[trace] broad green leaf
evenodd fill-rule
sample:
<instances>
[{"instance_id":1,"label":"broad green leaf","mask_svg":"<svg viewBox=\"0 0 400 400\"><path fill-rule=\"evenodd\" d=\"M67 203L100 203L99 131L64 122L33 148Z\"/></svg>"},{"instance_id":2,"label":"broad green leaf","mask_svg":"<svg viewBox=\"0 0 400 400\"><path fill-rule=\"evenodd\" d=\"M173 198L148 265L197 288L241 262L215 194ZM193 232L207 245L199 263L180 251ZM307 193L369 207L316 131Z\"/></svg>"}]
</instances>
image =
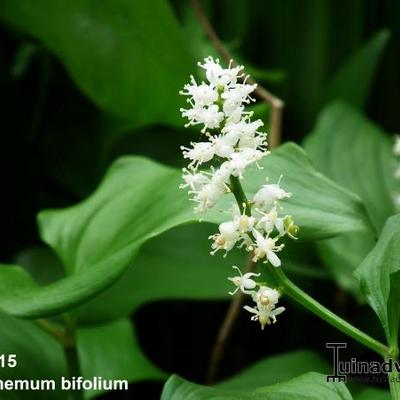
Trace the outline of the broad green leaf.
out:
<instances>
[{"instance_id":1,"label":"broad green leaf","mask_svg":"<svg viewBox=\"0 0 400 400\"><path fill-rule=\"evenodd\" d=\"M314 400L324 399L328 400L333 399L351 400L352 396L346 387L344 383L328 383L326 380L326 376L315 372L309 372L291 380L262 388L258 389L255 393L261 393L269 395L268 399L275 400L282 400L292 398L308 400Z\"/></svg>"},{"instance_id":2,"label":"broad green leaf","mask_svg":"<svg viewBox=\"0 0 400 400\"><path fill-rule=\"evenodd\" d=\"M377 231L381 229L387 218L394 213L393 195L396 189L397 183L394 177L396 162L392 149L393 141L385 132L347 104L336 102L325 108L318 120L316 126L306 140L305 147L317 169L329 177L334 181L359 195L365 204L370 217Z\"/></svg>"},{"instance_id":3,"label":"broad green leaf","mask_svg":"<svg viewBox=\"0 0 400 400\"><path fill-rule=\"evenodd\" d=\"M296 222L300 226L301 232L299 236L302 239L313 239L333 236L343 232L370 229L370 223L365 213L364 206L357 196L337 185L315 170L306 153L298 146L292 143L286 143L278 149L261 164L263 169L259 170L254 167L243 182L244 189L251 197L265 182L267 176L271 182L276 182L283 175L282 186L293 194L290 200L284 202L284 212L293 216Z\"/></svg>"},{"instance_id":4,"label":"broad green leaf","mask_svg":"<svg viewBox=\"0 0 400 400\"><path fill-rule=\"evenodd\" d=\"M188 400L186 399L198 400L284 400L292 398L298 400L351 400L352 398L344 383L328 383L325 376L321 374L310 372L288 381L269 386L264 387L244 393L240 391L226 390L218 388L203 386L191 383L175 375L170 378L165 385L162 393L161 400Z\"/></svg>"},{"instance_id":5,"label":"broad green leaf","mask_svg":"<svg viewBox=\"0 0 400 400\"><path fill-rule=\"evenodd\" d=\"M315 164L318 169L336 182L353 191L361 197L365 204L371 220L378 232L388 217L394 213L393 195L397 184L394 178L396 163L392 150L393 141L382 130L352 108L344 103L334 103L326 108L322 113L315 128L306 141L305 146ZM332 272L341 287L359 296L359 289L351 274L372 248L375 242L375 236L367 231L361 235L345 234L316 244L322 258Z\"/></svg>"},{"instance_id":6,"label":"broad green leaf","mask_svg":"<svg viewBox=\"0 0 400 400\"><path fill-rule=\"evenodd\" d=\"M361 265L355 270L355 276L359 279L362 290L368 302L378 316L383 328L389 344L397 347L400 311L399 305L400 283L400 214L389 218L374 249L368 255Z\"/></svg>"},{"instance_id":7,"label":"broad green leaf","mask_svg":"<svg viewBox=\"0 0 400 400\"><path fill-rule=\"evenodd\" d=\"M48 0L29 1L21 0L12 0L0 3L0 17L4 22L37 38L59 58L72 78L83 92L99 106L112 113L133 120L137 125L155 122L174 123L180 120L178 111L180 102L177 92L182 87L194 64L187 53L177 22L166 0L159 0L147 2L124 0L109 0L98 3L90 0L71 0L64 2Z\"/></svg>"},{"instance_id":8,"label":"broad green leaf","mask_svg":"<svg viewBox=\"0 0 400 400\"><path fill-rule=\"evenodd\" d=\"M391 400L391 396L390 392L382 389L374 388L370 388L363 390L353 398L356 400Z\"/></svg>"},{"instance_id":9,"label":"broad green leaf","mask_svg":"<svg viewBox=\"0 0 400 400\"><path fill-rule=\"evenodd\" d=\"M49 210L38 215L42 239L55 250L65 266L68 276L46 286L26 285L16 293L13 285L6 287L0 298L0 307L14 315L32 317L57 314L64 310L83 303L113 284L132 263L137 251L144 242L175 226L197 220L192 210L192 205L184 191L177 190L181 180L181 172L140 157L124 157L115 162L96 191L86 200L75 206L62 210ZM266 175L276 182L280 175L284 174L284 187L294 195L285 204L285 211L293 216L302 229L301 238L306 239L327 237L343 232L367 229L368 221L362 204L358 197L339 186L314 170L306 155L298 146L289 143L277 150L262 163L263 169L253 168L248 174L244 186L250 196L265 182ZM226 219L225 214L216 211L202 217L212 223ZM15 268L7 271L7 280L20 279L20 272ZM225 206L233 200L225 196Z\"/></svg>"},{"instance_id":10,"label":"broad green leaf","mask_svg":"<svg viewBox=\"0 0 400 400\"><path fill-rule=\"evenodd\" d=\"M68 376L64 353L62 347L55 339L44 332L34 323L30 321L25 321L0 312L0 354L16 354L17 364L16 368L0 368L0 379L51 379L55 381L57 391L12 391L10 396L5 398L22 400L63 399L69 398L68 392L58 390L60 387L59 383L62 376ZM131 382L146 380L157 380L164 379L165 375L150 362L141 351L132 327L128 320L119 320L108 324L95 326L88 328L78 328L77 333L77 341L78 351L83 377L90 379L97 375L107 379L125 379ZM94 391L85 392L85 397L92 397L97 393Z\"/></svg>"},{"instance_id":11,"label":"broad green leaf","mask_svg":"<svg viewBox=\"0 0 400 400\"><path fill-rule=\"evenodd\" d=\"M62 349L58 342L43 331L32 322L21 320L1 312L0 313L0 353L5 355L12 354L16 354L17 364L16 368L0 368L0 379L4 380L9 379L32 379L55 380L58 384L58 379L62 376L66 376L66 365ZM5 399L28 400L40 400L66 399L68 394L59 390L54 391L13 391L9 392L5 391L1 393L1 398L6 395L10 395Z\"/></svg>"},{"instance_id":12,"label":"broad green leaf","mask_svg":"<svg viewBox=\"0 0 400 400\"><path fill-rule=\"evenodd\" d=\"M359 266L366 256L376 243L374 236L369 232L359 232L357 233L350 233L339 235L334 238L319 241L314 243L320 258L335 279L339 287L354 295L359 303L364 301L357 279L354 276L354 270Z\"/></svg>"},{"instance_id":13,"label":"broad green leaf","mask_svg":"<svg viewBox=\"0 0 400 400\"><path fill-rule=\"evenodd\" d=\"M389 38L390 36L389 31L385 29L377 33L357 50L341 67L328 84L326 90L326 98L327 102L338 99L346 100L355 107L362 109L364 108L368 99L368 95L372 85L374 76Z\"/></svg>"},{"instance_id":14,"label":"broad green leaf","mask_svg":"<svg viewBox=\"0 0 400 400\"><path fill-rule=\"evenodd\" d=\"M170 230L144 244L134 262L118 282L95 298L80 307L80 320L85 323L93 323L129 315L145 303L169 299L195 299L199 300L228 299L228 292L233 288L227 279L232 273L231 265L242 265L245 261L247 255L236 249L225 258L216 255L210 256L210 242L208 238L216 229L215 224L201 223L180 226Z\"/></svg>"},{"instance_id":15,"label":"broad green leaf","mask_svg":"<svg viewBox=\"0 0 400 400\"><path fill-rule=\"evenodd\" d=\"M331 370L331 367L321 356L314 352L309 350L298 350L273 356L272 356L258 362L247 368L242 372L218 384L217 387L229 390L236 390L245 391L254 390L260 387L286 381L307 372L311 370L315 372L328 374Z\"/></svg>"},{"instance_id":16,"label":"broad green leaf","mask_svg":"<svg viewBox=\"0 0 400 400\"><path fill-rule=\"evenodd\" d=\"M207 300L214 299L230 299L228 292L232 289L232 285L226 278L234 272L231 268L232 265L244 266L247 255L242 251L234 248L226 258L217 255L213 257L209 256L210 246L209 236L217 230L214 224L203 223L178 226L150 240L143 245L135 261L115 284L79 308L79 323L94 324L129 316L145 303L173 299ZM62 276L62 265L50 248L27 248L15 258L15 262L23 267L42 285L54 281L54 276ZM313 267L316 261L309 243L290 241L281 256L285 271L291 276L310 279L326 279L330 276L323 270ZM266 272L264 266L259 266L259 272Z\"/></svg>"},{"instance_id":17,"label":"broad green leaf","mask_svg":"<svg viewBox=\"0 0 400 400\"><path fill-rule=\"evenodd\" d=\"M153 380L160 380L166 378L165 374L151 364L142 353L129 320L118 320L108 324L79 329L77 335L78 353L84 378L91 379L96 376L100 376L104 379L126 380L130 381ZM99 393L98 390L85 391L85 397L90 398Z\"/></svg>"}]
</instances>

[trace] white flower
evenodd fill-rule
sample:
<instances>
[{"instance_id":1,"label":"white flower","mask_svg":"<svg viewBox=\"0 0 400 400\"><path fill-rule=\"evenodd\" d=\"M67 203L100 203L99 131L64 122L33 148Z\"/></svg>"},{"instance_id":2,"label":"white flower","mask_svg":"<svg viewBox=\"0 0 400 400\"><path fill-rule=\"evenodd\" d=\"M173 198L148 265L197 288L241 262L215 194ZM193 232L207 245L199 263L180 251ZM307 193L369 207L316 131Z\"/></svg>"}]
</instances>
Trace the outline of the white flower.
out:
<instances>
[{"instance_id":1,"label":"white flower","mask_svg":"<svg viewBox=\"0 0 400 400\"><path fill-rule=\"evenodd\" d=\"M179 92L181 95L190 96L190 98L196 105L201 107L210 105L217 101L218 97L218 93L216 89L209 85L203 82L198 86L193 76L191 76L191 84L187 84L183 87L186 89Z\"/></svg>"},{"instance_id":2,"label":"white flower","mask_svg":"<svg viewBox=\"0 0 400 400\"><path fill-rule=\"evenodd\" d=\"M275 205L268 213L264 213L261 211L259 211L262 216L258 221L256 226L266 232L272 232L274 228L276 228L281 236L285 234L284 222L284 218L279 218L277 208Z\"/></svg>"},{"instance_id":3,"label":"white flower","mask_svg":"<svg viewBox=\"0 0 400 400\"><path fill-rule=\"evenodd\" d=\"M250 97L250 93L251 93L256 89L257 85L255 84L251 85L247 84L236 84L227 90L226 90L221 94L221 98L227 102L233 104L241 105L243 103L249 103L256 100Z\"/></svg>"},{"instance_id":4,"label":"white flower","mask_svg":"<svg viewBox=\"0 0 400 400\"><path fill-rule=\"evenodd\" d=\"M228 191L230 190L227 186L227 182L229 182L229 179L231 175L231 167L229 162L227 161L220 165L222 166L216 170L214 170L214 173L211 179L212 183L223 187Z\"/></svg>"},{"instance_id":5,"label":"white flower","mask_svg":"<svg viewBox=\"0 0 400 400\"><path fill-rule=\"evenodd\" d=\"M201 173L193 173L188 170L184 167L182 177L185 182L185 184L181 184L180 187L181 189L189 187L193 191L198 191L204 186L210 182L210 180L205 174Z\"/></svg>"},{"instance_id":6,"label":"white flower","mask_svg":"<svg viewBox=\"0 0 400 400\"><path fill-rule=\"evenodd\" d=\"M189 193L194 195L193 200L198 204L195 209L195 212L204 212L208 209L216 205L219 200L226 190L223 186L210 182L202 187L199 191L190 191Z\"/></svg>"},{"instance_id":7,"label":"white flower","mask_svg":"<svg viewBox=\"0 0 400 400\"><path fill-rule=\"evenodd\" d=\"M271 318L273 323L277 322L276 321L276 316L280 314L285 311L285 307L279 307L275 309L270 310L269 308L265 307L261 307L261 309L255 308L248 306L244 306L244 309L255 315L251 317L251 320L255 321L259 321L261 325L261 329L264 330L265 325L269 325L271 322Z\"/></svg>"},{"instance_id":8,"label":"white flower","mask_svg":"<svg viewBox=\"0 0 400 400\"><path fill-rule=\"evenodd\" d=\"M219 109L217 105L210 105L209 107L203 108L201 114L200 112L199 122L205 125L202 131L203 133L207 128L210 129L214 129L219 127L221 122L224 118L224 113L219 111Z\"/></svg>"},{"instance_id":9,"label":"white flower","mask_svg":"<svg viewBox=\"0 0 400 400\"><path fill-rule=\"evenodd\" d=\"M227 252L231 250L240 238L240 233L237 229L237 227L233 220L219 224L219 233L213 235L208 238L213 239L212 249L211 254L213 255L219 250L224 250Z\"/></svg>"},{"instance_id":10,"label":"white flower","mask_svg":"<svg viewBox=\"0 0 400 400\"><path fill-rule=\"evenodd\" d=\"M253 289L257 286L257 283L250 277L258 277L261 275L260 274L250 272L243 274L237 266L235 266L231 267L235 269L239 272L239 276L232 277L228 277L228 281L229 279L236 287L236 288L233 292L229 292L230 295L233 295L240 289L242 293L249 294L251 294Z\"/></svg>"},{"instance_id":11,"label":"white flower","mask_svg":"<svg viewBox=\"0 0 400 400\"><path fill-rule=\"evenodd\" d=\"M231 171L233 176L242 178L243 174L245 170L249 165L258 161L265 156L262 151L249 148L245 148L232 154L230 162Z\"/></svg>"},{"instance_id":12,"label":"white flower","mask_svg":"<svg viewBox=\"0 0 400 400\"><path fill-rule=\"evenodd\" d=\"M291 197L292 194L287 192L280 187L280 183L279 182L275 184L267 184L263 185L261 189L255 194L253 198L253 202L260 208L268 209L273 206L276 201Z\"/></svg>"},{"instance_id":13,"label":"white flower","mask_svg":"<svg viewBox=\"0 0 400 400\"><path fill-rule=\"evenodd\" d=\"M269 154L267 150L266 133L260 132L263 122L259 119L252 121L253 113L245 110L245 105L255 100L250 96L257 86L246 83L242 65L233 67L231 62L227 68L223 68L217 59L208 56L199 66L205 70L206 80L198 84L192 75L191 80L180 93L186 97L189 107L181 110L182 116L189 120L185 126L200 125L208 140L195 143L191 143L191 147L181 147L184 158L190 160L188 167L183 169L181 188L189 188L189 193L196 204L195 212L204 212L215 206L224 194L234 191L235 198L243 203L230 208L231 220L221 223L218 227L218 232L208 238L212 239L211 252L212 256L221 249L225 254L236 246L253 252L253 262L263 259L265 263L269 262L276 268L282 264L277 254L285 245L277 243L285 235L295 239L299 229L290 216L279 217L279 201L292 195L280 187L280 180L275 184L267 184L261 187L249 203L240 184L232 185L234 178L242 179L247 168L254 163L260 168L258 161ZM255 290L259 284L253 279L260 275L252 272L242 274L238 267L234 266L240 275L227 278L237 287L230 294L235 294L238 290L251 296L256 304L253 308L246 305L245 309L253 314L252 319L260 322L262 329L266 324L275 323L277 315L285 311L283 307L276 308L280 295L277 290L262 286ZM276 229L278 233L274 238L270 236ZM201 170L207 162L209 168Z\"/></svg>"},{"instance_id":14,"label":"white flower","mask_svg":"<svg viewBox=\"0 0 400 400\"><path fill-rule=\"evenodd\" d=\"M251 232L253 229L255 222L255 217L251 216L246 215L243 211L243 213L234 217L234 222L238 231L243 234L244 233Z\"/></svg>"},{"instance_id":15,"label":"white flower","mask_svg":"<svg viewBox=\"0 0 400 400\"><path fill-rule=\"evenodd\" d=\"M280 293L275 289L264 286L261 286L257 292L253 292L252 295L253 301L257 303L257 307L267 306L272 308L273 307L278 303L280 295Z\"/></svg>"},{"instance_id":16,"label":"white flower","mask_svg":"<svg viewBox=\"0 0 400 400\"><path fill-rule=\"evenodd\" d=\"M206 162L210 161L214 157L215 151L212 143L208 142L199 142L190 144L194 147L189 148L182 146L183 154L184 158L188 158L193 161L189 165L189 167L194 166L195 168L199 165Z\"/></svg>"},{"instance_id":17,"label":"white flower","mask_svg":"<svg viewBox=\"0 0 400 400\"><path fill-rule=\"evenodd\" d=\"M214 60L212 57L206 57L203 64L199 63L197 64L205 70L207 79L214 87L225 87L236 83L239 76L239 78L243 75L239 75L242 70L243 70L243 66L239 66L232 68L230 66L226 69L222 68L222 67L219 63L219 59Z\"/></svg>"},{"instance_id":18,"label":"white flower","mask_svg":"<svg viewBox=\"0 0 400 400\"><path fill-rule=\"evenodd\" d=\"M255 229L253 229L253 234L255 238L255 243L254 256L253 261L256 262L260 259L266 257L269 262L275 267L281 266L281 262L279 258L275 253L281 251L284 246L283 244L279 245L276 245L276 240L278 239L270 238L268 235L265 237L259 232Z\"/></svg>"},{"instance_id":19,"label":"white flower","mask_svg":"<svg viewBox=\"0 0 400 400\"><path fill-rule=\"evenodd\" d=\"M255 321L259 321L262 329L268 324L276 322L276 316L282 313L286 308L282 307L275 308L280 296L279 292L275 289L270 288L265 286L261 286L257 292L252 292L252 298L256 303L256 307L244 306L245 309L254 315L250 318Z\"/></svg>"},{"instance_id":20,"label":"white flower","mask_svg":"<svg viewBox=\"0 0 400 400\"><path fill-rule=\"evenodd\" d=\"M231 138L228 137L228 139L223 135L218 135L220 136L215 136L211 138L212 143L213 143L215 154L220 157L227 158L228 158L233 154L235 150L233 146L230 142L231 142Z\"/></svg>"}]
</instances>

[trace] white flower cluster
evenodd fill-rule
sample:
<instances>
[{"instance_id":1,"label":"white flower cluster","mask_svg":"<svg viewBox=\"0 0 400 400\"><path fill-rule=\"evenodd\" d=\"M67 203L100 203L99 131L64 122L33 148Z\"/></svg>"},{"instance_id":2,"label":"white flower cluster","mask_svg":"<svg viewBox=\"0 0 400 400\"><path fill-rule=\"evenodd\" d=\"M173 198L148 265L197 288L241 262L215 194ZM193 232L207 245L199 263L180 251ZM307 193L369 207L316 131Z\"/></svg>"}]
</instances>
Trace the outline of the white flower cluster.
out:
<instances>
[{"instance_id":1,"label":"white flower cluster","mask_svg":"<svg viewBox=\"0 0 400 400\"><path fill-rule=\"evenodd\" d=\"M399 162L396 169L394 174L395 178L400 180L400 135L395 135L395 140L393 148L394 155L399 159ZM397 211L400 211L400 193L396 193L394 197L395 204Z\"/></svg>"},{"instance_id":2,"label":"white flower cluster","mask_svg":"<svg viewBox=\"0 0 400 400\"><path fill-rule=\"evenodd\" d=\"M196 212L205 212L216 205L219 200L224 194L233 192L238 204L230 208L231 220L219 224L219 231L209 238L213 240L211 255L222 249L226 253L238 245L253 253L253 261L263 260L278 268L282 264L277 254L285 245L277 242L285 235L295 238L298 229L290 216L280 216L281 207L279 201L292 196L280 187L280 182L262 185L249 202L241 188L240 182L243 178L246 168L255 163L259 168L258 161L269 154L267 150L266 134L258 130L264 125L260 119L252 121L252 112L245 111L245 105L255 100L250 95L256 89L256 84L246 84L247 78L243 73L243 66L223 68L218 61L208 56L199 66L205 70L206 82L197 83L194 76L180 93L188 97L189 109L181 109L183 117L188 119L186 126L200 125L204 140L195 143L191 143L191 147L181 147L184 157L190 161L187 167L183 169L183 183L180 188L188 188L194 202ZM257 308L249 309L264 326L271 317L274 322L274 310L276 302L271 300L268 307L256 301Z\"/></svg>"},{"instance_id":3,"label":"white flower cluster","mask_svg":"<svg viewBox=\"0 0 400 400\"><path fill-rule=\"evenodd\" d=\"M239 290L245 294L250 295L252 299L255 303L255 307L245 306L243 308L254 315L250 318L254 321L259 321L263 330L266 325L276 322L276 316L282 313L286 309L283 307L276 307L280 296L280 293L276 290L263 285L260 285L252 279L253 276L257 277L261 275L259 274L249 272L243 275L238 267L234 266L232 267L239 272L238 276L228 278L237 288L229 294L234 295ZM252 290L259 286L258 290Z\"/></svg>"}]
</instances>

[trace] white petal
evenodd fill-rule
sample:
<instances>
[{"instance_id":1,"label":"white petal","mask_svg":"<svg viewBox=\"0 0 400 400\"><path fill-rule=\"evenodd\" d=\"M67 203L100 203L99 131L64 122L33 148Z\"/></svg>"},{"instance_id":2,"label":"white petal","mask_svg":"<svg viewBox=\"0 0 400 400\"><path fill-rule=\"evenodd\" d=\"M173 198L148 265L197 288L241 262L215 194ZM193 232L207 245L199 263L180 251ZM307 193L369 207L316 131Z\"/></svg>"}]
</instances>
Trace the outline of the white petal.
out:
<instances>
[{"instance_id":1,"label":"white petal","mask_svg":"<svg viewBox=\"0 0 400 400\"><path fill-rule=\"evenodd\" d=\"M272 251L268 251L266 252L267 258L271 264L275 267L279 267L281 266L281 262L277 255Z\"/></svg>"}]
</instances>

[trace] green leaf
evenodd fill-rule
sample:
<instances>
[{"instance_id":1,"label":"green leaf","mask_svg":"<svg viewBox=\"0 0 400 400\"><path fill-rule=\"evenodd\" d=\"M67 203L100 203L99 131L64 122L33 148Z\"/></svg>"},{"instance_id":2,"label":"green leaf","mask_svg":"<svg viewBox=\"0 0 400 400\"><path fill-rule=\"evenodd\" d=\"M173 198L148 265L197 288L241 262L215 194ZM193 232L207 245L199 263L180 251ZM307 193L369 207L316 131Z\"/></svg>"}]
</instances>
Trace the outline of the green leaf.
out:
<instances>
[{"instance_id":1,"label":"green leaf","mask_svg":"<svg viewBox=\"0 0 400 400\"><path fill-rule=\"evenodd\" d=\"M133 263L118 282L95 298L80 307L80 320L87 324L91 324L124 316L128 316L145 303L169 299L193 299L202 300L225 299L229 297L228 292L233 288L227 278L232 272L231 265L243 265L246 255L237 249L224 258L217 256L210 256L210 242L208 238L216 229L215 224L201 223L180 226L170 230L150 240L142 246L138 255Z\"/></svg>"},{"instance_id":2,"label":"green leaf","mask_svg":"<svg viewBox=\"0 0 400 400\"><path fill-rule=\"evenodd\" d=\"M339 184L358 194L366 205L368 213L377 231L379 231L389 216L394 214L393 194L397 185L394 175L396 161L392 151L393 141L385 132L347 104L335 102L324 109L319 118L315 128L307 138L305 144L305 148L315 164L317 169Z\"/></svg>"},{"instance_id":3,"label":"green leaf","mask_svg":"<svg viewBox=\"0 0 400 400\"><path fill-rule=\"evenodd\" d=\"M54 379L58 384L58 379L62 376L66 376L66 365L62 348L57 341L44 332L32 322L28 321L24 321L0 312L0 348L2 354L16 354L17 364L16 368L0 368L0 379L5 380L9 379L13 380L18 379L32 379L47 380ZM52 400L56 397L59 400L67 398L67 393L58 390L56 391L22 391L2 392L1 397L9 394L10 396L5 398L24 400L41 400L45 399Z\"/></svg>"},{"instance_id":4,"label":"green leaf","mask_svg":"<svg viewBox=\"0 0 400 400\"><path fill-rule=\"evenodd\" d=\"M391 400L391 397L390 392L382 389L374 388L369 388L362 391L354 397L355 399L356 400Z\"/></svg>"},{"instance_id":5,"label":"green leaf","mask_svg":"<svg viewBox=\"0 0 400 400\"><path fill-rule=\"evenodd\" d=\"M201 223L176 227L150 240L142 246L138 255L133 263L118 282L93 299L82 305L79 309L79 323L90 324L102 322L131 315L141 306L147 303L172 299L186 299L204 301L209 300L230 299L228 293L232 288L232 284L226 278L233 274L232 265L243 266L246 261L246 254L238 249L233 249L226 258L209 255L210 245L208 238L216 229L215 224ZM326 278L318 269L311 267L309 259L309 247L304 243L292 242L286 251L282 253L282 260L286 272L297 277L306 276L308 280ZM258 272L265 272L263 266L258 266Z\"/></svg>"},{"instance_id":6,"label":"green leaf","mask_svg":"<svg viewBox=\"0 0 400 400\"><path fill-rule=\"evenodd\" d=\"M331 366L319 355L315 352L308 350L299 350L281 354L264 359L247 368L242 372L218 384L217 387L229 390L239 390L243 391L254 390L259 387L283 382L305 373L311 370L317 372L326 374L330 372Z\"/></svg>"},{"instance_id":7,"label":"green leaf","mask_svg":"<svg viewBox=\"0 0 400 400\"><path fill-rule=\"evenodd\" d=\"M77 333L77 342L79 359L83 373L84 378L89 379L99 376L105 379L136 381L147 380L158 380L166 378L165 374L150 363L140 350L140 346L135 336L129 320L125 319L115 321L109 324L83 328L80 328ZM101 393L98 390L85 391L85 397L89 398Z\"/></svg>"},{"instance_id":8,"label":"green leaf","mask_svg":"<svg viewBox=\"0 0 400 400\"><path fill-rule=\"evenodd\" d=\"M299 237L308 240L333 236L343 232L370 229L370 224L361 200L351 192L336 184L314 169L306 153L298 146L293 143L286 143L275 151L261 163L263 170L258 170L254 166L243 182L244 190L252 196L265 182L265 176L269 177L271 182L276 182L283 175L282 186L293 194L289 201L284 202L284 212L293 216L301 231Z\"/></svg>"},{"instance_id":9,"label":"green leaf","mask_svg":"<svg viewBox=\"0 0 400 400\"><path fill-rule=\"evenodd\" d=\"M361 265L355 270L355 275L360 282L361 288L368 302L379 318L383 327L387 339L390 346L397 346L400 312L399 304L400 296L400 249L399 245L400 235L400 215L389 218L374 249L368 255Z\"/></svg>"},{"instance_id":10,"label":"green leaf","mask_svg":"<svg viewBox=\"0 0 400 400\"><path fill-rule=\"evenodd\" d=\"M355 107L362 109L365 108L368 97L373 81L374 76L391 33L386 28L377 33L358 49L341 67L328 84L326 90L326 102L337 99L346 100Z\"/></svg>"},{"instance_id":11,"label":"green leaf","mask_svg":"<svg viewBox=\"0 0 400 400\"><path fill-rule=\"evenodd\" d=\"M357 193L362 199L366 206L370 218L376 231L380 230L387 218L395 212L393 198L397 184L394 178L396 163L392 150L392 141L382 130L352 108L344 103L334 103L326 107L322 113L313 132L307 138L305 147L318 169L339 184ZM332 272L341 287L355 294L360 297L358 285L351 275L372 248L375 242L375 235L366 232L361 235L346 234L317 244L321 257Z\"/></svg>"},{"instance_id":12,"label":"green leaf","mask_svg":"<svg viewBox=\"0 0 400 400\"><path fill-rule=\"evenodd\" d=\"M57 314L90 299L113 284L131 264L140 246L148 240L177 225L195 221L191 203L184 191L177 190L181 180L181 172L140 157L124 157L115 162L96 191L88 199L77 205L63 210L49 210L38 215L42 239L55 250L65 266L68 276L46 286L27 285L16 293L12 285L7 286L0 297L0 307L13 315L33 317ZM298 146L289 143L277 150L262 163L263 169L254 169L248 173L245 188L251 196L265 181L266 171L273 182L277 181L280 175L284 174L284 187L295 195L285 205L285 211L291 214L302 228L301 239L328 237L343 232L367 229L368 223L361 201L354 195L315 171L304 152ZM216 211L204 217L211 222L217 222L226 218L223 213ZM20 272L15 268L8 272L8 281L20 278ZM226 206L233 200L225 196Z\"/></svg>"},{"instance_id":13,"label":"green leaf","mask_svg":"<svg viewBox=\"0 0 400 400\"><path fill-rule=\"evenodd\" d=\"M77 339L78 353L83 376L89 380L98 375L105 379L125 379L131 382L146 380L155 380L166 379L165 375L150 362L141 351L132 326L128 320L119 320L108 324L82 328L77 329ZM0 368L0 379L39 379L56 380L56 389L60 387L59 382L62 376L67 376L65 357L62 346L53 338L39 328L35 323L18 319L0 311L0 348L3 354L16 354L17 364L16 368ZM54 391L25 391L11 392L12 396L6 398L26 400L63 399L68 397L68 393L60 390ZM92 397L99 392L94 391L85 392L85 397Z\"/></svg>"},{"instance_id":14,"label":"green leaf","mask_svg":"<svg viewBox=\"0 0 400 400\"><path fill-rule=\"evenodd\" d=\"M314 243L317 250L318 255L341 288L355 296L358 302L362 303L364 299L360 290L359 284L353 273L376 243L374 236L369 232L359 232L356 234L350 233L339 235L334 238L319 241Z\"/></svg>"},{"instance_id":15,"label":"green leaf","mask_svg":"<svg viewBox=\"0 0 400 400\"><path fill-rule=\"evenodd\" d=\"M179 99L178 92L187 78L194 64L187 53L177 22L166 0L147 2L124 0L109 0L98 3L88 0L72 0L65 2L55 2L50 0L27 1L23 0L13 0L0 3L0 18L5 22L37 38L59 58L72 78L83 92L99 106L112 113L133 120L137 125L155 122L174 123L180 122L178 108L183 102Z\"/></svg>"},{"instance_id":16,"label":"green leaf","mask_svg":"<svg viewBox=\"0 0 400 400\"><path fill-rule=\"evenodd\" d=\"M244 393L239 391L233 391L210 387L203 386L191 383L175 375L172 376L167 382L162 393L161 400L185 400L189 399L196 400L273 400L284 400L292 398L298 400L318 400L322 399L329 400L351 400L352 398L344 383L330 383L326 382L326 376L314 372L310 372L288 381L270 386L263 387L256 390Z\"/></svg>"}]
</instances>

